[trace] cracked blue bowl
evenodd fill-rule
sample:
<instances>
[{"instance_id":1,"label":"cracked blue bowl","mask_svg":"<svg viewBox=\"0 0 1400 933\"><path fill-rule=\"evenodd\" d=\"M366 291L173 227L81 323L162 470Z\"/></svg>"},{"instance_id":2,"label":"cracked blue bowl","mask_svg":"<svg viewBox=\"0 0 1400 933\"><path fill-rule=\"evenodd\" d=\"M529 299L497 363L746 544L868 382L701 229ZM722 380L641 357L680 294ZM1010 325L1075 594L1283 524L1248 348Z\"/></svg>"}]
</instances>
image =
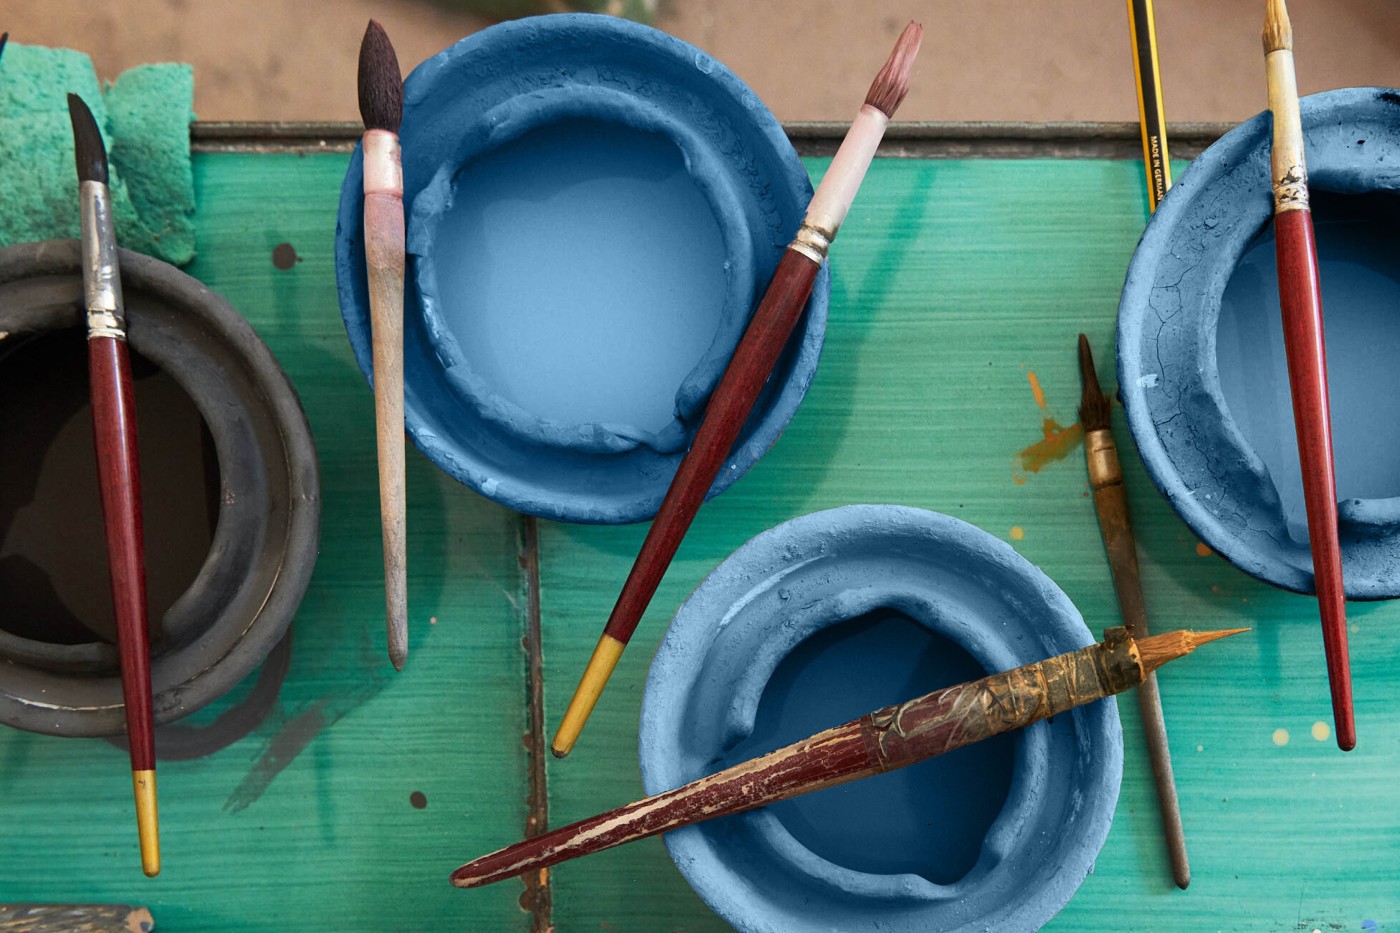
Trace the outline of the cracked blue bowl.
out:
<instances>
[{"instance_id":1,"label":"cracked blue bowl","mask_svg":"<svg viewBox=\"0 0 1400 933\"><path fill-rule=\"evenodd\" d=\"M1312 594L1314 587L1276 284L1269 163L1271 116L1266 112L1233 129L1198 157L1159 205L1131 261L1119 309L1117 340L1119 395L1146 472L1200 540L1245 572L1285 589ZM1400 597L1400 395L1393 376L1400 347L1400 92L1388 88L1349 88L1304 97L1301 106L1321 276L1345 589L1351 599Z\"/></svg>"}]
</instances>

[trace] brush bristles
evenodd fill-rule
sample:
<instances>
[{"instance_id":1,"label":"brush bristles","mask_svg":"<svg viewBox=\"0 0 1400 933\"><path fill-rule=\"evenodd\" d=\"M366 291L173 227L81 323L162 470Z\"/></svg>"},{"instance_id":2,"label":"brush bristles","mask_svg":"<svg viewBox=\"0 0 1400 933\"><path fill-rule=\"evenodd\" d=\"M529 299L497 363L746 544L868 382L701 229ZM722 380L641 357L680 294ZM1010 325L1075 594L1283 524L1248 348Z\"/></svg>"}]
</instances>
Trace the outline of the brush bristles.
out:
<instances>
[{"instance_id":1,"label":"brush bristles","mask_svg":"<svg viewBox=\"0 0 1400 933\"><path fill-rule=\"evenodd\" d=\"M1085 334L1079 334L1079 362L1082 386L1082 393L1078 413L1081 426L1085 432L1103 429L1109 427L1111 404L1109 398L1102 392L1097 376L1089 343Z\"/></svg>"},{"instance_id":2,"label":"brush bristles","mask_svg":"<svg viewBox=\"0 0 1400 933\"><path fill-rule=\"evenodd\" d=\"M1291 50L1293 43L1291 23L1283 0L1267 0L1266 13L1266 20L1263 30L1262 37L1265 54L1281 50Z\"/></svg>"},{"instance_id":3,"label":"brush bristles","mask_svg":"<svg viewBox=\"0 0 1400 933\"><path fill-rule=\"evenodd\" d=\"M106 184L109 179L105 146L93 115L81 97L69 92L67 99L73 132L76 167L79 181L93 181Z\"/></svg>"},{"instance_id":4,"label":"brush bristles","mask_svg":"<svg viewBox=\"0 0 1400 933\"><path fill-rule=\"evenodd\" d=\"M879 110L891 119L908 92L912 68L921 44L923 30L921 25L911 21L904 29L888 59L873 81L865 99L865 103Z\"/></svg>"},{"instance_id":5,"label":"brush bristles","mask_svg":"<svg viewBox=\"0 0 1400 933\"><path fill-rule=\"evenodd\" d=\"M1201 632L1181 630L1146 637L1137 640L1141 662L1146 673L1150 673L1167 663L1191 653L1198 647L1209 642L1239 634L1251 630L1247 628L1232 629Z\"/></svg>"},{"instance_id":6,"label":"brush bristles","mask_svg":"<svg viewBox=\"0 0 1400 933\"><path fill-rule=\"evenodd\" d=\"M395 52L383 28L375 20L370 20L363 38L359 56L358 75L359 107L366 130L377 129L397 133L402 120L403 88L401 73Z\"/></svg>"},{"instance_id":7,"label":"brush bristles","mask_svg":"<svg viewBox=\"0 0 1400 933\"><path fill-rule=\"evenodd\" d=\"M8 32L0 33L0 56L2 56L6 45L8 41Z\"/></svg>"}]
</instances>

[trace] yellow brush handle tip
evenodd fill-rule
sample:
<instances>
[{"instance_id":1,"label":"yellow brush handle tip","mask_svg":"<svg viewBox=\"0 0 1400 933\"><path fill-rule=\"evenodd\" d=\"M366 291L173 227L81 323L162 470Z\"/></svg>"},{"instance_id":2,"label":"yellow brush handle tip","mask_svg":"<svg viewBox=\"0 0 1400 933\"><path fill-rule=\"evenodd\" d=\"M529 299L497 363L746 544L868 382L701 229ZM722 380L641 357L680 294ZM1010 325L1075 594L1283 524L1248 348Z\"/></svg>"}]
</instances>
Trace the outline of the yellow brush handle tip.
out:
<instances>
[{"instance_id":1,"label":"yellow brush handle tip","mask_svg":"<svg viewBox=\"0 0 1400 933\"><path fill-rule=\"evenodd\" d=\"M142 866L144 874L149 877L155 877L160 871L160 857L156 779L155 770L132 771Z\"/></svg>"},{"instance_id":2,"label":"yellow brush handle tip","mask_svg":"<svg viewBox=\"0 0 1400 933\"><path fill-rule=\"evenodd\" d=\"M626 643L605 633L600 639L589 661L551 744L552 754L557 758L563 758L570 753L620 658Z\"/></svg>"}]
</instances>

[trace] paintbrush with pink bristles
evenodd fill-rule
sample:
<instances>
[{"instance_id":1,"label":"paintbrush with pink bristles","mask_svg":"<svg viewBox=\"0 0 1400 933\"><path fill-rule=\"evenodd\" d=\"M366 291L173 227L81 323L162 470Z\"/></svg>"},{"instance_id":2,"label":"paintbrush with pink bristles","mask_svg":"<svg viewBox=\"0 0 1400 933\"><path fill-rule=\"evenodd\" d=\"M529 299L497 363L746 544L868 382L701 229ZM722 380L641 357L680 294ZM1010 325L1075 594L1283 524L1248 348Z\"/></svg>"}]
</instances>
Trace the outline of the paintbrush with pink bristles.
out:
<instances>
[{"instance_id":1,"label":"paintbrush with pink bristles","mask_svg":"<svg viewBox=\"0 0 1400 933\"><path fill-rule=\"evenodd\" d=\"M890 56L871 84L864 102L815 193L797 235L785 252L767 289L709 402L691 447L680 464L552 743L554 756L565 757L572 748L708 491L758 398L804 308L831 243L846 216L890 120L908 91L911 72L922 38L922 26L912 22L903 31Z\"/></svg>"}]
</instances>

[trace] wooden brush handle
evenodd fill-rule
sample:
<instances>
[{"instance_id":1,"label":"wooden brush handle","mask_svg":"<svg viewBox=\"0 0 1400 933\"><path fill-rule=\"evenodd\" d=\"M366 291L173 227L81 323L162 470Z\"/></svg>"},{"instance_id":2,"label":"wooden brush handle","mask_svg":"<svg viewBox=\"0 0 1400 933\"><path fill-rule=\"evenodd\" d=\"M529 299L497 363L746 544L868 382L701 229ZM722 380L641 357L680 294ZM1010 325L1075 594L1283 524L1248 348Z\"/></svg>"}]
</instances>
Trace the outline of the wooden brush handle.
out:
<instances>
[{"instance_id":1,"label":"wooden brush handle","mask_svg":"<svg viewBox=\"0 0 1400 933\"><path fill-rule=\"evenodd\" d=\"M1285 210L1275 214L1276 255L1285 344L1316 589L1321 617L1337 742L1345 751L1356 744L1348 655L1345 604L1330 419L1321 298L1313 227L1310 210Z\"/></svg>"},{"instance_id":2,"label":"wooden brush handle","mask_svg":"<svg viewBox=\"0 0 1400 933\"><path fill-rule=\"evenodd\" d=\"M95 337L88 339L91 398L99 484L117 633L127 731L133 772L154 770L154 753L143 534L134 398L126 341L108 337Z\"/></svg>"},{"instance_id":3,"label":"wooden brush handle","mask_svg":"<svg viewBox=\"0 0 1400 933\"><path fill-rule=\"evenodd\" d=\"M385 571L386 626L389 655L394 666L401 669L407 652L406 496L405 475L403 335L404 253L404 220L402 199L391 194L372 193L365 195L364 220L370 308L382 535Z\"/></svg>"},{"instance_id":4,"label":"wooden brush handle","mask_svg":"<svg viewBox=\"0 0 1400 933\"><path fill-rule=\"evenodd\" d=\"M751 810L770 803L894 770L1036 722L1139 684L1145 672L1136 647L1124 627L1107 631L1105 642L1002 673L940 689L900 705L887 707L684 785L491 853L457 869L450 878L457 887L479 886L701 821Z\"/></svg>"},{"instance_id":5,"label":"wooden brush handle","mask_svg":"<svg viewBox=\"0 0 1400 933\"><path fill-rule=\"evenodd\" d=\"M624 644L633 633L714 480L720 470L773 369L806 304L820 266L805 255L788 248L782 258L772 280L710 400L690 448L676 472L603 632Z\"/></svg>"}]
</instances>

